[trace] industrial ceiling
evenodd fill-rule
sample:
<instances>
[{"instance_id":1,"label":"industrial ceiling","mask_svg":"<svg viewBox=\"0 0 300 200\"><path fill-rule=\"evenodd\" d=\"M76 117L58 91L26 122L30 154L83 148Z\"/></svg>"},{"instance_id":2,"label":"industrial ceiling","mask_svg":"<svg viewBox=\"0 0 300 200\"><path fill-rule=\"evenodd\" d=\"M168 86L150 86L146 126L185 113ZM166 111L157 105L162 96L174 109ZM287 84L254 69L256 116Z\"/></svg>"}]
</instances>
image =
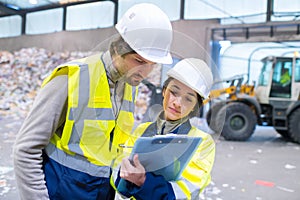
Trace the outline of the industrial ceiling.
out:
<instances>
[{"instance_id":1,"label":"industrial ceiling","mask_svg":"<svg viewBox=\"0 0 300 200\"><path fill-rule=\"evenodd\" d=\"M49 9L68 6L94 2L99 2L99 0L0 0L0 17L14 15L24 15L29 12L31 12ZM117 2L117 0L110 0L113 2Z\"/></svg>"}]
</instances>

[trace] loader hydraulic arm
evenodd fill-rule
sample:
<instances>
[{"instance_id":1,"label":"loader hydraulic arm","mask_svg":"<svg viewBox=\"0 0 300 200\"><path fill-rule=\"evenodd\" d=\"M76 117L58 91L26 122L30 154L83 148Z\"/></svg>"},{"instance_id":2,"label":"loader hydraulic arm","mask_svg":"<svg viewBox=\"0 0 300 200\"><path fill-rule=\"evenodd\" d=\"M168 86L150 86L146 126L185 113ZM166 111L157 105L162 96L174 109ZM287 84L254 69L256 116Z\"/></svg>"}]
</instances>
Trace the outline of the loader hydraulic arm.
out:
<instances>
[{"instance_id":1,"label":"loader hydraulic arm","mask_svg":"<svg viewBox=\"0 0 300 200\"><path fill-rule=\"evenodd\" d=\"M230 87L219 89L212 90L211 89L209 98L204 101L204 104L208 102L212 99L218 98L219 97L224 94L228 94L230 99L236 99L236 88L237 90L236 86L230 86Z\"/></svg>"}]
</instances>

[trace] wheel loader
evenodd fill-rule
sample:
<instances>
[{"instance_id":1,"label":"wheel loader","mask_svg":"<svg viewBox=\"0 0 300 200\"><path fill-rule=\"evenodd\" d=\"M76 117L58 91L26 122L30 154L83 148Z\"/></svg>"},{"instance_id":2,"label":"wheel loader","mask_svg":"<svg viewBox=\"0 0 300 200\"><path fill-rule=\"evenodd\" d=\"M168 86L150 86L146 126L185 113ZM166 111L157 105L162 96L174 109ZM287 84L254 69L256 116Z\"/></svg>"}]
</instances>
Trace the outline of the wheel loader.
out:
<instances>
[{"instance_id":1,"label":"wheel loader","mask_svg":"<svg viewBox=\"0 0 300 200\"><path fill-rule=\"evenodd\" d=\"M257 85L251 85L243 82L244 78L241 76L237 76L225 81L230 83L229 87L221 89L215 89L211 91L211 95L209 103L210 107L206 115L206 118L209 126L213 131L218 132L227 140L244 141L250 138L254 132L257 125L266 126L273 126L276 131L283 137L296 143L300 143L300 58L294 57L279 57L269 56L261 60L263 64Z\"/></svg>"}]
</instances>

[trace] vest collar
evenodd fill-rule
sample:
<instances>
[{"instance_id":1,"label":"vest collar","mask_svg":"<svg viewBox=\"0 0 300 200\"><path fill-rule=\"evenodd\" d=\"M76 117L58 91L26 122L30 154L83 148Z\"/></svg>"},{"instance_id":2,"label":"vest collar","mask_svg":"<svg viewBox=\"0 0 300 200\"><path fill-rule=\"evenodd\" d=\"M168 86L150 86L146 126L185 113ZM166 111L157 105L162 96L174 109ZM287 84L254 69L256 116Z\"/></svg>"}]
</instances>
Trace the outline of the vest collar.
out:
<instances>
[{"instance_id":1,"label":"vest collar","mask_svg":"<svg viewBox=\"0 0 300 200\"><path fill-rule=\"evenodd\" d=\"M187 135L191 129L192 127L189 120L187 120L183 123L178 123L176 127L175 125L172 131L171 129L168 133L172 133L176 134ZM161 128L157 127L160 126L158 122L160 120L156 120L158 121L152 123L147 127L142 136L145 137L151 137L158 134L161 134L162 130L161 131L162 127Z\"/></svg>"}]
</instances>

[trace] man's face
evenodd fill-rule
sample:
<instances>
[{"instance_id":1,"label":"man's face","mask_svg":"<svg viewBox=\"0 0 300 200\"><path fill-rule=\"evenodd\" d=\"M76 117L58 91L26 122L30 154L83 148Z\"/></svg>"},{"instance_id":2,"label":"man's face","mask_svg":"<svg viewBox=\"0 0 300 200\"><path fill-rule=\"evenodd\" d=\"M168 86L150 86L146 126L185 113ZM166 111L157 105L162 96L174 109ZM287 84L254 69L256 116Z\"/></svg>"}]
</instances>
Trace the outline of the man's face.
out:
<instances>
[{"instance_id":1,"label":"man's face","mask_svg":"<svg viewBox=\"0 0 300 200\"><path fill-rule=\"evenodd\" d=\"M115 59L117 59L115 63L119 73L123 75L126 82L131 85L135 86L139 85L141 81L147 77L152 70L154 66L156 63L150 61L145 59L139 55L135 53L130 53L123 56L119 56Z\"/></svg>"}]
</instances>

